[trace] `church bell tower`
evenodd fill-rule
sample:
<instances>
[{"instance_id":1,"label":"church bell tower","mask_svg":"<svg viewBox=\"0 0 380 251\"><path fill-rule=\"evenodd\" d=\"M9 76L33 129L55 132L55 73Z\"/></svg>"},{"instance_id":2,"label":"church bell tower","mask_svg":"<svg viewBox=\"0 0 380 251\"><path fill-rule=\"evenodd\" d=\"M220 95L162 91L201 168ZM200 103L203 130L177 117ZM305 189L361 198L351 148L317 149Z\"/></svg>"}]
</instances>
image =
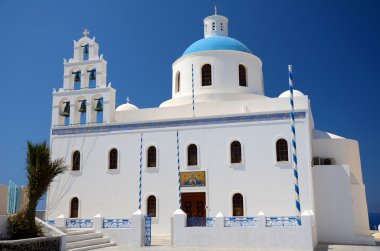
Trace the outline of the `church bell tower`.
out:
<instances>
[{"instance_id":1,"label":"church bell tower","mask_svg":"<svg viewBox=\"0 0 380 251\"><path fill-rule=\"evenodd\" d=\"M83 37L74 42L74 57L68 60L64 59L64 74L63 87L53 91L52 126L83 126L97 124L109 123L114 121L115 103L115 91L110 85L106 83L107 69L107 63L102 54L99 57L99 46L94 37L92 38L88 37L89 32L86 28L83 32Z\"/></svg>"}]
</instances>

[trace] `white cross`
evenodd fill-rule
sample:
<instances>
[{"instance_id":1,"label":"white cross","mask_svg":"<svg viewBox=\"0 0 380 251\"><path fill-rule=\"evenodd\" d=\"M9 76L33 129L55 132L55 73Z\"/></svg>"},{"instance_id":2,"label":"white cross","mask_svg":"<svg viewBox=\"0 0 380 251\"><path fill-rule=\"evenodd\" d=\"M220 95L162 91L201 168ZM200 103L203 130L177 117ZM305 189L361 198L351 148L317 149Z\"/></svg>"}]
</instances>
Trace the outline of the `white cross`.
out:
<instances>
[{"instance_id":1,"label":"white cross","mask_svg":"<svg viewBox=\"0 0 380 251\"><path fill-rule=\"evenodd\" d=\"M86 37L87 37L87 36L90 32L86 29L81 33Z\"/></svg>"}]
</instances>

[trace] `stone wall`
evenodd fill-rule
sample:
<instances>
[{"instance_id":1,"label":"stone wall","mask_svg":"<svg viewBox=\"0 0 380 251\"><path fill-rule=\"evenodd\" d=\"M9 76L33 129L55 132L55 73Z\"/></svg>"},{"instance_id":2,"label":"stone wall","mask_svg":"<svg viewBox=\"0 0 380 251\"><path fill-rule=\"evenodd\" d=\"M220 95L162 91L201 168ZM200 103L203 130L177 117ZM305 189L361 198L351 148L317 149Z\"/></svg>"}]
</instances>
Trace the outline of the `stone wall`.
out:
<instances>
[{"instance_id":1,"label":"stone wall","mask_svg":"<svg viewBox=\"0 0 380 251\"><path fill-rule=\"evenodd\" d=\"M19 240L14 240L0 241L0 250L3 251L27 250L30 251L59 251L60 249L61 237L57 236L53 236L55 237L44 237L34 238Z\"/></svg>"}]
</instances>

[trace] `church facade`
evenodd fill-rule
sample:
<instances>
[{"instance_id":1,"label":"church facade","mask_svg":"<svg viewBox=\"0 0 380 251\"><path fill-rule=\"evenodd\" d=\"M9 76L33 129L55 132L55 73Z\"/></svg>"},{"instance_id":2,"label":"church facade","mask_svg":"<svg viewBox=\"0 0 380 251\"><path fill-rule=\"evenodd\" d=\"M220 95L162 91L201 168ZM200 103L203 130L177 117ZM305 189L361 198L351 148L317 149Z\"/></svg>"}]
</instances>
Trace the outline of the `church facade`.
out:
<instances>
[{"instance_id":1,"label":"church facade","mask_svg":"<svg viewBox=\"0 0 380 251\"><path fill-rule=\"evenodd\" d=\"M190 45L172 65L172 98L155 108L139 109L128 101L116 108L115 102L116 90L107 83L107 62L99 52L99 44L84 31L84 36L74 43L74 57L64 61L64 74L63 87L53 91L51 141L52 158L64 158L69 170L54 181L47 195L46 219L54 219L62 214L67 218L90 218L98 214L110 218L126 218L138 209L152 216L152 234L166 236L171 234L171 216L179 207L191 218L213 217L219 213L228 216L242 217L255 216L260 212L269 217L298 216L305 211L313 215L318 241L337 243L366 243L370 237L367 207L359 151L358 142L315 129L309 97L298 91L294 91L295 128L296 133L298 178L295 182L292 153L292 137L289 100L290 92L286 91L277 97L265 97L262 67L262 61L242 43L228 36L228 18L215 14L204 19L204 38ZM296 200L300 203L297 209Z\"/></svg>"}]
</instances>

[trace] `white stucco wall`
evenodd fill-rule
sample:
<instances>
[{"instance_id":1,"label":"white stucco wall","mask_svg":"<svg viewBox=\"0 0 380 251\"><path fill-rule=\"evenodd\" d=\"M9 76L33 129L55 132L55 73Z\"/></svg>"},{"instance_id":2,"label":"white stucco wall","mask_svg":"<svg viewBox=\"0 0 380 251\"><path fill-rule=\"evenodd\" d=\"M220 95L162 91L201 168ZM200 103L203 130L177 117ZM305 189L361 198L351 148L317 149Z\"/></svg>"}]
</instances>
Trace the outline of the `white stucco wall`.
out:
<instances>
[{"instance_id":1,"label":"white stucco wall","mask_svg":"<svg viewBox=\"0 0 380 251\"><path fill-rule=\"evenodd\" d=\"M173 63L172 86L172 100L167 101L160 106L166 106L181 105L192 102L188 98L192 96L192 66L193 64L194 87L194 93L197 99L206 99L213 100L211 95L220 93L237 94L249 94L264 95L264 91L262 69L262 63L259 58L249 53L233 51L222 50L218 51L207 51L195 53L181 57ZM210 64L212 69L212 86L202 86L202 66L206 64ZM239 64L246 66L247 83L247 87L239 86ZM181 75L180 91L176 93L176 76L179 71Z\"/></svg>"},{"instance_id":2,"label":"white stucco wall","mask_svg":"<svg viewBox=\"0 0 380 251\"><path fill-rule=\"evenodd\" d=\"M165 128L140 131L114 132L81 135L53 136L51 142L53 158L63 157L71 167L71 155L76 149L81 151L81 171L70 171L56 179L49 192L47 207L47 218L52 219L61 214L68 216L70 199L76 195L79 199L79 218L89 218L99 213L108 218L122 218L134 212L138 206L138 187L140 148L140 133L143 132L142 210L146 212L146 198L152 194L156 196L158 218L153 220L152 233L165 235L170 233L170 220L172 212L178 208L178 190L176 136L176 129ZM239 191L244 197L244 205L245 215L252 216L263 210L268 216L290 216L296 214L293 172L290 162L277 163L275 157L275 143L278 138L288 139L290 157L290 138L289 121L283 121L263 121L232 124L208 125L178 128L179 132L181 171L198 170L206 171L206 187L190 188L183 188L181 192L206 192L207 215L215 215L220 212L227 216L232 216L232 195ZM301 206L303 210L312 209L312 203L309 167L311 162L307 142L308 127L306 119L299 119L296 124L298 136L300 175ZM230 165L229 145L234 140L238 140L242 143L243 163L239 165ZM199 157L199 168L186 167L186 147L191 143L198 145ZM151 145L156 145L158 152L158 168L146 168L146 150ZM108 151L115 146L119 152L119 170L108 170Z\"/></svg>"},{"instance_id":3,"label":"white stucco wall","mask_svg":"<svg viewBox=\"0 0 380 251\"><path fill-rule=\"evenodd\" d=\"M175 213L172 220L172 244L175 246L197 247L199 249L200 247L235 248L248 248L254 250L297 250L310 251L314 250L317 242L313 235L314 224L312 215L302 215L302 226L284 227L267 227L265 221L265 215L258 216L258 226L232 227L224 227L224 217L216 217L215 221L215 226L209 227L186 227L186 215Z\"/></svg>"},{"instance_id":4,"label":"white stucco wall","mask_svg":"<svg viewBox=\"0 0 380 251\"><path fill-rule=\"evenodd\" d=\"M330 240L334 235L328 234L332 231L337 231L341 236L334 241L342 240L345 243L356 243L360 242L360 236L370 237L369 226L368 212L365 193L365 187L362 177L359 149L357 141L342 138L338 136L331 134L316 132L313 141L313 156L335 158L337 166L314 166L313 169L314 182L316 194L316 217L322 219L318 221L318 233L321 233L320 240ZM322 212L331 214L331 220L325 225L323 219L327 219L327 215L321 215ZM335 228L339 225L339 230ZM340 230L344 227L345 230Z\"/></svg>"}]
</instances>

